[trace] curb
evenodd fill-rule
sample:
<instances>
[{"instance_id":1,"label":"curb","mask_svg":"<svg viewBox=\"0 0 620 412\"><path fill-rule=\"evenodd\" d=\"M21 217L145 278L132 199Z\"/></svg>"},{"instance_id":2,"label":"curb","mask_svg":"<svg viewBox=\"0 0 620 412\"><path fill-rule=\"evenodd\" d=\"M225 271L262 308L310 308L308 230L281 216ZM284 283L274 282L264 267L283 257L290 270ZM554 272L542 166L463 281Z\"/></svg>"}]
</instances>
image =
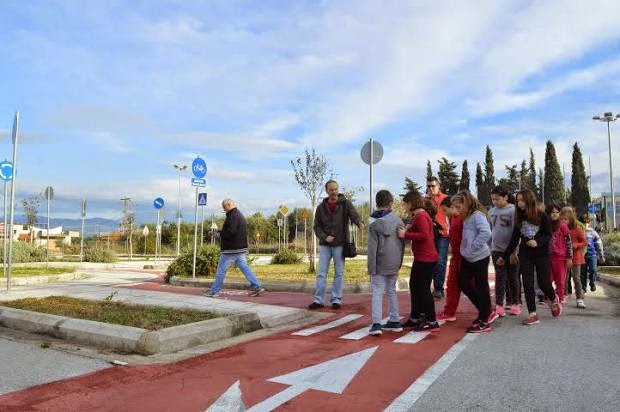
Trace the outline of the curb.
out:
<instances>
[{"instance_id":1,"label":"curb","mask_svg":"<svg viewBox=\"0 0 620 412\"><path fill-rule=\"evenodd\" d=\"M76 272L71 273L66 273L62 274L45 276L43 275L38 275L23 277L11 277L11 286L26 286L44 284L56 282L70 281L75 280L79 280L87 278L88 276L82 273ZM6 277L0 279L3 279L6 283Z\"/></svg>"},{"instance_id":2,"label":"curb","mask_svg":"<svg viewBox=\"0 0 620 412\"><path fill-rule=\"evenodd\" d=\"M141 328L103 323L5 307L0 306L0 325L10 328L32 333L49 335L58 338L118 351L138 353L144 355L151 355L159 353L173 352L224 339L241 334L254 331L262 328L258 315L251 313L240 313L194 323L167 328L156 331L149 331Z\"/></svg>"},{"instance_id":3,"label":"curb","mask_svg":"<svg viewBox=\"0 0 620 412\"><path fill-rule=\"evenodd\" d=\"M603 273L599 273L599 280L603 282L612 286L620 288L620 279Z\"/></svg>"},{"instance_id":4,"label":"curb","mask_svg":"<svg viewBox=\"0 0 620 412\"><path fill-rule=\"evenodd\" d=\"M315 281L285 282L270 281L260 283L267 291L314 293L315 291ZM200 279L191 279L174 276L170 278L170 285L209 288L212 284L214 280ZM354 282L356 283L343 285L343 292L350 293L371 293L371 284L368 282ZM247 282L239 280L224 280L224 286L233 289L249 290L250 286ZM409 291L409 278L399 278L396 287L396 291ZM331 285L326 285L326 292L331 292Z\"/></svg>"}]
</instances>

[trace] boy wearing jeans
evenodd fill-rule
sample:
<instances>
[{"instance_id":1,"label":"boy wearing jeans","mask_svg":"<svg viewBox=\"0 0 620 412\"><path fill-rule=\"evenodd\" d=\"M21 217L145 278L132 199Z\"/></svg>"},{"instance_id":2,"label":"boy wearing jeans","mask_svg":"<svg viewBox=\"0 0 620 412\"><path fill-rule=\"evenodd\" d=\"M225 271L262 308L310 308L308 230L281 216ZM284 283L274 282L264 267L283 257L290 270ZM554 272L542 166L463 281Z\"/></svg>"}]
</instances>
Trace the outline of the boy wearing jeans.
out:
<instances>
[{"instance_id":1,"label":"boy wearing jeans","mask_svg":"<svg viewBox=\"0 0 620 412\"><path fill-rule=\"evenodd\" d=\"M376 195L376 204L378 209L370 216L375 219L369 226L368 255L368 272L371 277L372 299L372 325L368 334L377 336L382 334L382 330L389 330L395 332L402 332L400 320L396 290L396 284L403 259L404 249L404 242L397 236L397 230L404 227L402 220L392 211L393 197L388 190L380 190ZM381 325L382 313L382 301L384 290L387 296L389 311L388 323Z\"/></svg>"}]
</instances>

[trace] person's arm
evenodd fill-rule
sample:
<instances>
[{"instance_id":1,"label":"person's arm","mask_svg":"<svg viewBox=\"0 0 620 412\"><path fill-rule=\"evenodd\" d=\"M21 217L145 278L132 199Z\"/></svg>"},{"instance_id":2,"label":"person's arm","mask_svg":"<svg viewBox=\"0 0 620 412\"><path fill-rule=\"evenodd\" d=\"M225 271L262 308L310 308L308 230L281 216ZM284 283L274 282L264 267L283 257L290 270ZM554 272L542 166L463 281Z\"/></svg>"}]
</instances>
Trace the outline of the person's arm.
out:
<instances>
[{"instance_id":1,"label":"person's arm","mask_svg":"<svg viewBox=\"0 0 620 412\"><path fill-rule=\"evenodd\" d=\"M521 229L516 226L515 226L512 233L511 240L508 246L504 252L504 260L507 261L509 260L510 256L515 250L517 246L519 243L521 235L519 230Z\"/></svg>"},{"instance_id":2,"label":"person's arm","mask_svg":"<svg viewBox=\"0 0 620 412\"><path fill-rule=\"evenodd\" d=\"M316 209L315 213L314 222L314 231L316 236L321 240L325 241L326 237L330 235L324 231L323 227L323 223L321 218L321 214L319 213L319 209L321 206L320 204Z\"/></svg>"},{"instance_id":3,"label":"person's arm","mask_svg":"<svg viewBox=\"0 0 620 412\"><path fill-rule=\"evenodd\" d=\"M572 260L573 254L573 249L572 240L570 234L570 232L567 227L563 226L562 225L563 229L564 233L563 232L565 246L568 259Z\"/></svg>"},{"instance_id":4,"label":"person's arm","mask_svg":"<svg viewBox=\"0 0 620 412\"><path fill-rule=\"evenodd\" d=\"M595 248L601 260L604 260L604 253L603 244L601 238L598 233L594 230L593 229L594 236L594 240Z\"/></svg>"},{"instance_id":5,"label":"person's arm","mask_svg":"<svg viewBox=\"0 0 620 412\"><path fill-rule=\"evenodd\" d=\"M235 213L229 213L226 220L220 235L222 239L227 239L225 240L231 239L235 236L239 229L241 222L239 216Z\"/></svg>"},{"instance_id":6,"label":"person's arm","mask_svg":"<svg viewBox=\"0 0 620 412\"><path fill-rule=\"evenodd\" d=\"M376 257L378 246L378 238L375 230L370 226L368 237L367 264L368 270L368 274L372 276L377 274L376 269Z\"/></svg>"},{"instance_id":7,"label":"person's arm","mask_svg":"<svg viewBox=\"0 0 620 412\"><path fill-rule=\"evenodd\" d=\"M576 231L576 235L575 242L573 242L573 249L578 249L582 248L587 245L587 240L583 231L579 229L577 230Z\"/></svg>"},{"instance_id":8,"label":"person's arm","mask_svg":"<svg viewBox=\"0 0 620 412\"><path fill-rule=\"evenodd\" d=\"M347 200L346 202L347 206L348 214L350 219L354 224L360 228L364 225L357 211L351 202Z\"/></svg>"},{"instance_id":9,"label":"person's arm","mask_svg":"<svg viewBox=\"0 0 620 412\"><path fill-rule=\"evenodd\" d=\"M490 241L491 237L491 231L489 223L485 216L481 213L475 213L472 216L476 228L477 234L472 241L472 248L475 250L479 250L483 248Z\"/></svg>"}]
</instances>

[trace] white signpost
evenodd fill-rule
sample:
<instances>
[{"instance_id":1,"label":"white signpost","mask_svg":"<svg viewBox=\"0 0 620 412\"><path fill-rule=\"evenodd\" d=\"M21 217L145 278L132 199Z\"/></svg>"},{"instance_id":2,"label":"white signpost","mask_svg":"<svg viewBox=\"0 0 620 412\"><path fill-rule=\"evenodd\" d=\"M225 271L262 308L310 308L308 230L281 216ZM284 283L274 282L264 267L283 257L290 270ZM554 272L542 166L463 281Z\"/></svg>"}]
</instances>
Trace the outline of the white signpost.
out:
<instances>
[{"instance_id":1,"label":"white signpost","mask_svg":"<svg viewBox=\"0 0 620 412\"><path fill-rule=\"evenodd\" d=\"M49 241L50 223L50 207L51 199L52 201L54 195L54 191L52 187L50 186L49 186L44 190L47 201L47 229L46 252L46 269L49 265L49 252L50 248L49 244L50 240Z\"/></svg>"},{"instance_id":2,"label":"white signpost","mask_svg":"<svg viewBox=\"0 0 620 412\"><path fill-rule=\"evenodd\" d=\"M373 190L373 165L378 163L382 160L383 154L383 148L381 144L377 142L372 139L368 139L370 140L362 147L360 155L364 163L369 164L369 203L370 213L371 215L374 209Z\"/></svg>"},{"instance_id":3,"label":"white signpost","mask_svg":"<svg viewBox=\"0 0 620 412\"><path fill-rule=\"evenodd\" d=\"M192 179L192 185L196 187L195 196L195 219L193 255L192 274L192 278L195 278L196 272L197 239L198 233L197 234L198 224L198 207L200 200L198 188L206 186L206 181L205 177L207 172L207 166L205 161L201 157L196 157L192 164L192 173L194 177ZM206 193L204 199L206 203Z\"/></svg>"},{"instance_id":4,"label":"white signpost","mask_svg":"<svg viewBox=\"0 0 620 412\"><path fill-rule=\"evenodd\" d=\"M165 203L164 199L161 197L157 197L159 198L154 199L153 205L157 212L156 238L155 251L155 259L156 262L161 254L161 234L160 213L162 208L164 207Z\"/></svg>"}]
</instances>

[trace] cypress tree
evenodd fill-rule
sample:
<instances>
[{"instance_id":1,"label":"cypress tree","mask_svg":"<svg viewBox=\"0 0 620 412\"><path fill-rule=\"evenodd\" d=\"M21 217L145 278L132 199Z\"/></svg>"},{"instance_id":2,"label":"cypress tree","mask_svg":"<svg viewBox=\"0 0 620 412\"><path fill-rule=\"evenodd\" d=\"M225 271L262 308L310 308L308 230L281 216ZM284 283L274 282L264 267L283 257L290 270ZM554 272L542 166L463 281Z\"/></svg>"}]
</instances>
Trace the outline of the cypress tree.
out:
<instances>
[{"instance_id":1,"label":"cypress tree","mask_svg":"<svg viewBox=\"0 0 620 412\"><path fill-rule=\"evenodd\" d=\"M484 173L485 183L489 189L495 186L494 165L493 154L491 149L487 144L486 148L484 168Z\"/></svg>"},{"instance_id":2,"label":"cypress tree","mask_svg":"<svg viewBox=\"0 0 620 412\"><path fill-rule=\"evenodd\" d=\"M459 184L459 190L470 190L470 174L468 168L468 164L467 160L464 160L462 166L461 176Z\"/></svg>"},{"instance_id":3,"label":"cypress tree","mask_svg":"<svg viewBox=\"0 0 620 412\"><path fill-rule=\"evenodd\" d=\"M547 203L554 202L560 204L565 202L565 191L562 171L558 161L553 143L549 140L546 144L545 159L544 182L544 202Z\"/></svg>"},{"instance_id":4,"label":"cypress tree","mask_svg":"<svg viewBox=\"0 0 620 412\"><path fill-rule=\"evenodd\" d=\"M588 204L590 203L590 196L588 184L588 180L586 174L581 151L577 143L573 145L572 162L571 186L570 195L570 202L576 210L578 215L587 213Z\"/></svg>"},{"instance_id":5,"label":"cypress tree","mask_svg":"<svg viewBox=\"0 0 620 412\"><path fill-rule=\"evenodd\" d=\"M545 191L544 184L544 174L543 170L539 167L538 176L538 184L536 187L535 193L536 193L538 201L542 201L544 196L544 189Z\"/></svg>"},{"instance_id":6,"label":"cypress tree","mask_svg":"<svg viewBox=\"0 0 620 412\"><path fill-rule=\"evenodd\" d=\"M416 181L415 181L408 177L405 177L405 184L403 188L405 194L410 191L414 191L421 192L421 188ZM404 194L402 194L401 197L404 197Z\"/></svg>"},{"instance_id":7,"label":"cypress tree","mask_svg":"<svg viewBox=\"0 0 620 412\"><path fill-rule=\"evenodd\" d=\"M433 175L433 174L430 160L427 160L427 165L426 176L427 182Z\"/></svg>"},{"instance_id":8,"label":"cypress tree","mask_svg":"<svg viewBox=\"0 0 620 412\"><path fill-rule=\"evenodd\" d=\"M485 189L484 178L481 166L479 162L477 162L476 171L476 179L477 197L478 199L482 199L483 194L486 190Z\"/></svg>"},{"instance_id":9,"label":"cypress tree","mask_svg":"<svg viewBox=\"0 0 620 412\"><path fill-rule=\"evenodd\" d=\"M519 174L519 188L522 189L529 188L527 189L532 189L528 184L528 173L527 164L525 160L522 160L520 169Z\"/></svg>"},{"instance_id":10,"label":"cypress tree","mask_svg":"<svg viewBox=\"0 0 620 412\"><path fill-rule=\"evenodd\" d=\"M506 178L499 179L499 184L503 186L511 192L518 190L519 184L519 175L517 169L517 165L513 165L511 166L505 166L506 170Z\"/></svg>"},{"instance_id":11,"label":"cypress tree","mask_svg":"<svg viewBox=\"0 0 620 412\"><path fill-rule=\"evenodd\" d=\"M532 148L529 148L530 154L528 166L527 180L527 184L528 188L536 192L540 193L540 188L538 188L536 183L537 177L536 167L534 154Z\"/></svg>"},{"instance_id":12,"label":"cypress tree","mask_svg":"<svg viewBox=\"0 0 620 412\"><path fill-rule=\"evenodd\" d=\"M455 170L456 170L457 166L455 162L450 162L447 158L443 157L438 161L439 165L438 177L441 183L442 188L443 192L451 196L456 194L459 189L459 177Z\"/></svg>"}]
</instances>

